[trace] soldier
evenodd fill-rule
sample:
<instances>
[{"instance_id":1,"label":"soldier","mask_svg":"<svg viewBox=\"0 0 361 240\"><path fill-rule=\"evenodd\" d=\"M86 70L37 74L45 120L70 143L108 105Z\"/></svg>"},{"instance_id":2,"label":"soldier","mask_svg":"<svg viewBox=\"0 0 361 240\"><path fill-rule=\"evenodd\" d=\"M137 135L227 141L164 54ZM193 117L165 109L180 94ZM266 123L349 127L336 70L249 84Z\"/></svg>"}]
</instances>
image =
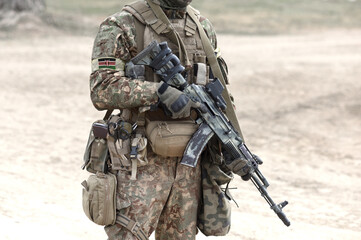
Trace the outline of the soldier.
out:
<instances>
[{"instance_id":1,"label":"soldier","mask_svg":"<svg viewBox=\"0 0 361 240\"><path fill-rule=\"evenodd\" d=\"M155 231L156 239L195 239L197 229L202 223L198 216L201 211L202 193L201 160L194 169L179 164L186 143L196 130L191 109L200 107L199 103L194 102L180 91L161 83L158 75L149 67L137 68L135 76L127 71L126 64L151 42L155 39L159 42L167 41L170 48L180 58L182 65L186 68L183 74L189 83L204 84L213 78L195 20L191 18L187 11L192 11L205 31L213 48L217 49L216 34L210 22L189 6L191 0L146 0L127 5L119 12L107 18L101 25L94 43L92 58L92 73L90 79L91 98L94 105L98 110L120 109L126 121L138 125L137 136L147 145L136 162L129 160L129 150L122 155L127 156L129 161L123 157L118 165L112 162L111 172L116 174L118 183L116 204L118 216L124 217L124 223L106 226L105 230L110 240L117 239L146 239ZM209 235L221 235L229 230L229 213L221 223L217 223ZM203 157L219 160L222 154L214 143L203 153ZM219 57L219 62L226 78L226 67L223 59ZM122 149L131 149L123 146L132 142L122 141ZM163 138L168 134L170 138Z\"/></svg>"}]
</instances>

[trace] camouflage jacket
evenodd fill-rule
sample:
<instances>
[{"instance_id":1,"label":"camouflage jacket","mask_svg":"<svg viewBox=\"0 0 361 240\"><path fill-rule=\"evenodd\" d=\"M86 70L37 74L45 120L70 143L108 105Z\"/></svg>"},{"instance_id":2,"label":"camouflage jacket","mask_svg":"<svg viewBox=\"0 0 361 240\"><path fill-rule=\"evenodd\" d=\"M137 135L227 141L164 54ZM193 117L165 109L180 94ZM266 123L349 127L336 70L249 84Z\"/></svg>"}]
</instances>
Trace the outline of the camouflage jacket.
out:
<instances>
[{"instance_id":1,"label":"camouflage jacket","mask_svg":"<svg viewBox=\"0 0 361 240\"><path fill-rule=\"evenodd\" d=\"M150 106L158 102L158 97L156 92L158 84L138 79L131 79L126 77L124 71L124 64L138 54L136 39L137 35L135 25L135 20L132 14L125 11L121 11L103 20L101 24L97 35L94 42L92 57L92 72L90 78L91 99L94 105L98 110L113 109L134 108ZM208 19L201 17L200 21L208 36L214 48L217 49L217 44L216 35L212 25ZM102 66L97 62L101 58ZM184 17L184 15L178 15L175 17Z\"/></svg>"}]
</instances>

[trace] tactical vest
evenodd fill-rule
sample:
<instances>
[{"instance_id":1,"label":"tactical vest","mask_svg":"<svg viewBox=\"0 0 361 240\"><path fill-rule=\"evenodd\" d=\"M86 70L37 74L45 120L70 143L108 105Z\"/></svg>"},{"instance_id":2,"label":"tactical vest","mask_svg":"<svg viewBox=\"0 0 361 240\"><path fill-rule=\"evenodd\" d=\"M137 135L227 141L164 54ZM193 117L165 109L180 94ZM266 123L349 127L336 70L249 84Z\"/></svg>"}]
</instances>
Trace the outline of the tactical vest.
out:
<instances>
[{"instance_id":1,"label":"tactical vest","mask_svg":"<svg viewBox=\"0 0 361 240\"><path fill-rule=\"evenodd\" d=\"M194 66L199 63L206 64L206 54L204 50L200 36L198 32L196 23L190 18L188 14L185 14L185 17L181 19L169 19L174 28L183 41L189 58L189 62L191 66L187 68L187 79L189 83L193 83L205 85L209 80L209 67L204 65L203 69ZM135 20L137 48L139 52L149 45L153 41L163 42L166 41L173 52L175 54L179 57L179 49L177 45L169 39L166 35L169 31L167 25L157 18L157 17L145 1L138 1L124 7L123 10L129 12L134 16ZM159 82L159 77L155 74L153 70L146 66L145 73L145 79L148 81ZM183 67L187 65L184 58L182 62ZM195 73L195 67L197 71ZM199 11L197 16L199 16Z\"/></svg>"},{"instance_id":2,"label":"tactical vest","mask_svg":"<svg viewBox=\"0 0 361 240\"><path fill-rule=\"evenodd\" d=\"M201 204L199 213L197 226L206 236L222 236L227 234L230 228L231 212L230 204L228 200L218 184L221 179L222 183L228 183L234 177L223 172L217 164L209 164L207 165L202 164L202 173L208 173L202 176L202 185L203 191L202 196L207 200L207 204ZM206 85L209 81L210 77L210 67L207 61L207 55L202 40L200 33L197 28L200 24L195 23L187 12L184 18L180 19L169 19L172 26L182 40L188 56L188 60L180 58L182 65L185 66L189 65L186 69L187 73L186 78L188 82L202 85ZM167 42L170 49L179 57L182 51L178 45L168 37L170 27L161 20L156 15L144 0L124 6L123 10L128 12L134 16L135 22L137 47L139 52L149 45L152 41ZM160 109L154 112L148 110L145 114L145 118L151 122L172 120L168 117ZM144 77L146 81L159 82L159 78L150 67L145 67ZM173 133L178 136L174 131L188 132L182 126L178 126L170 131L171 125L166 130ZM189 133L190 138L196 129L192 128ZM194 11L198 20L200 16L199 12ZM215 221L209 221L209 219L214 219L214 216L218 216ZM179 119L174 123L183 124ZM152 137L148 138L152 143ZM168 146L165 142L162 146ZM148 129L151 124L147 123ZM207 52L213 54L212 50ZM188 144L189 139L184 143ZM209 202L212 206L207 206ZM185 151L182 149L181 154Z\"/></svg>"}]
</instances>

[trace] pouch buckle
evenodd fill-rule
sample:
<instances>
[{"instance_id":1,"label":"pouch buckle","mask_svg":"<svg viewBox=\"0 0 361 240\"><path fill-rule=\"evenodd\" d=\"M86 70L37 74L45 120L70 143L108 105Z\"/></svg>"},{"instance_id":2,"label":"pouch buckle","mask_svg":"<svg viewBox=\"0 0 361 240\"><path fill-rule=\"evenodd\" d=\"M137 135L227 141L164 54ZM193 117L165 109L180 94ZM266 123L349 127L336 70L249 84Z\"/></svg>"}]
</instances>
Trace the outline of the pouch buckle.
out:
<instances>
[{"instance_id":1,"label":"pouch buckle","mask_svg":"<svg viewBox=\"0 0 361 240\"><path fill-rule=\"evenodd\" d=\"M108 133L115 139L119 139L126 140L130 138L133 130L133 128L132 124L129 123L122 120L120 120L116 122L112 122L108 124Z\"/></svg>"},{"instance_id":2,"label":"pouch buckle","mask_svg":"<svg viewBox=\"0 0 361 240\"><path fill-rule=\"evenodd\" d=\"M136 221L130 231L134 234L137 234L139 230L140 226L141 225L137 222Z\"/></svg>"}]
</instances>

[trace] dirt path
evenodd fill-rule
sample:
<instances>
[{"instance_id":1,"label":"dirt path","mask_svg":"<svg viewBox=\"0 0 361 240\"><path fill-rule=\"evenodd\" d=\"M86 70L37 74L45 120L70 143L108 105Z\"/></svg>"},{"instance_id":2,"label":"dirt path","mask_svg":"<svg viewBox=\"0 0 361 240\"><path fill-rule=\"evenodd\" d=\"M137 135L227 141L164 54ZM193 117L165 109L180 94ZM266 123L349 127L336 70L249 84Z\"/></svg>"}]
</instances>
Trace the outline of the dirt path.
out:
<instances>
[{"instance_id":1,"label":"dirt path","mask_svg":"<svg viewBox=\"0 0 361 240\"><path fill-rule=\"evenodd\" d=\"M261 169L271 184L269 191L276 202L287 200L291 203L284 209L293 224L287 229L270 210L251 183L244 183L238 177L232 185L239 187L233 192L241 207L233 212L233 227L229 236L216 239L288 239L353 239L361 239L361 191L358 185L361 179L361 53L361 31L331 32L293 36L253 37L220 36L219 41L230 69L232 92L236 99L237 113L249 147L266 161ZM81 207L80 182L88 175L79 169L90 123L103 115L95 111L89 100L88 83L92 39L85 37L50 37L0 40L0 107L2 127L0 131L0 146L2 159L0 163L0 211L0 239L16 240L31 236L40 239L99 239L106 239L102 229L93 224L83 215Z\"/></svg>"}]
</instances>

